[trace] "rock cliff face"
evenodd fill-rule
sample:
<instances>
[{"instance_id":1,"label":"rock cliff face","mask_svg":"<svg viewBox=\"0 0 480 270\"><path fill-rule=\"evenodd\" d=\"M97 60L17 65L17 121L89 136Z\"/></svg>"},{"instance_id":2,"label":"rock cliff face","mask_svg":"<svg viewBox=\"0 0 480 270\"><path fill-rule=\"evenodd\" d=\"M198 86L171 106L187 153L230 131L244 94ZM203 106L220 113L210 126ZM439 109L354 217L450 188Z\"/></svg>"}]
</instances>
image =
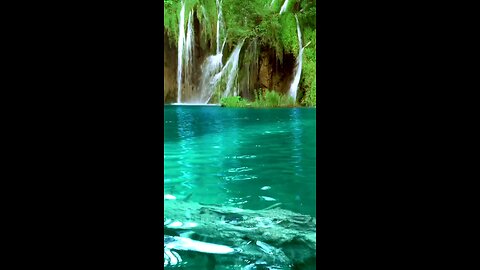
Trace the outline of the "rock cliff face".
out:
<instances>
[{"instance_id":1,"label":"rock cliff face","mask_svg":"<svg viewBox=\"0 0 480 270\"><path fill-rule=\"evenodd\" d=\"M265 48L262 48L260 60L259 81L259 87L277 91L284 94L288 93L291 82L293 80L293 76L295 64L295 60L292 54L284 54L282 63L277 59L273 50Z\"/></svg>"},{"instance_id":2,"label":"rock cliff face","mask_svg":"<svg viewBox=\"0 0 480 270\"><path fill-rule=\"evenodd\" d=\"M175 46L172 46L169 37L164 31L164 103L168 103L175 102L177 94L177 84L176 80L177 64L177 50Z\"/></svg>"},{"instance_id":3,"label":"rock cliff face","mask_svg":"<svg viewBox=\"0 0 480 270\"><path fill-rule=\"evenodd\" d=\"M239 79L240 95L245 98L250 99L254 99L254 91L260 88L265 89L274 90L283 94L287 94L294 75L295 59L292 54L284 54L282 63L277 58L274 50L268 47L260 47L258 56L254 61L256 62L245 65L241 62L239 74L241 74ZM172 42L164 30L164 103L173 103L177 101L177 47L176 42ZM195 36L195 43L193 57L193 71L190 82L182 82L182 100L194 95L195 91L199 91L199 84L202 71L201 66L209 54L209 50L200 46L201 36L200 26L198 20L194 20ZM246 50L242 50L240 62L245 59ZM224 61L228 58L231 50L225 50Z\"/></svg>"}]
</instances>

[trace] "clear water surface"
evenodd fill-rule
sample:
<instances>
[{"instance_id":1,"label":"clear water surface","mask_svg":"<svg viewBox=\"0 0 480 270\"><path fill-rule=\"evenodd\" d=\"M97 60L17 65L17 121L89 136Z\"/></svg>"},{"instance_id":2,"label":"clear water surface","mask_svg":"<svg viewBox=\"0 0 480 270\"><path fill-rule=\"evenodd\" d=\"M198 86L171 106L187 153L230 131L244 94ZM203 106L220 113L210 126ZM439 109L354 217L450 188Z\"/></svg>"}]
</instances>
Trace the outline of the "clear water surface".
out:
<instances>
[{"instance_id":1,"label":"clear water surface","mask_svg":"<svg viewBox=\"0 0 480 270\"><path fill-rule=\"evenodd\" d=\"M177 106L165 105L164 134L164 182L165 192L180 197L193 193L191 200L197 202L232 206L249 209L263 209L275 203L282 203L282 208L316 217L315 201L316 197L316 109L306 108L251 109L241 108L226 108L206 106Z\"/></svg>"}]
</instances>

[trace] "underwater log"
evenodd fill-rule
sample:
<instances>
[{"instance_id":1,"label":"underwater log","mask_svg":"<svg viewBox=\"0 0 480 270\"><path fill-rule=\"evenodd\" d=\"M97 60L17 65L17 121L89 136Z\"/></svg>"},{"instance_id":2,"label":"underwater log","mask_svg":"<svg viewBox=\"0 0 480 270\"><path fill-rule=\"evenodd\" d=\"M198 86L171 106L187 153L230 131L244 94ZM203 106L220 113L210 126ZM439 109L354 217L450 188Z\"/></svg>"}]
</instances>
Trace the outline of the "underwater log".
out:
<instances>
[{"instance_id":1,"label":"underwater log","mask_svg":"<svg viewBox=\"0 0 480 270\"><path fill-rule=\"evenodd\" d=\"M316 219L310 216L296 213L288 210L278 208L259 210L253 210L217 205L209 205L193 202L178 200L165 200L164 213L165 218L176 222L171 224L175 226L165 226L180 230L184 229L194 233L201 237L205 237L213 240L217 243L237 247L242 245L247 241L260 241L282 250L292 263L302 263L309 259L316 257ZM187 223L189 226L182 226Z\"/></svg>"}]
</instances>

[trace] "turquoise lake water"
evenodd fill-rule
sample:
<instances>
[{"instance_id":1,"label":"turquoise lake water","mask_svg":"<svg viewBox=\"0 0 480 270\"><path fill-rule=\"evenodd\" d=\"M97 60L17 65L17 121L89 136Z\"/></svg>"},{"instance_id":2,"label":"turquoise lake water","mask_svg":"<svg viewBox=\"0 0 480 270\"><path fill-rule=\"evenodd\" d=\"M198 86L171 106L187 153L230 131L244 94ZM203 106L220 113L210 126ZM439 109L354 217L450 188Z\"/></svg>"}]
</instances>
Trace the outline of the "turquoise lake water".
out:
<instances>
[{"instance_id":1,"label":"turquoise lake water","mask_svg":"<svg viewBox=\"0 0 480 270\"><path fill-rule=\"evenodd\" d=\"M282 203L281 208L316 217L316 109L305 108L254 109L201 106L173 106L165 105L164 134L164 183L165 193L172 194L179 198L192 194L189 200L201 203L224 205L256 210L265 208L276 203ZM194 269L218 269L197 267Z\"/></svg>"}]
</instances>

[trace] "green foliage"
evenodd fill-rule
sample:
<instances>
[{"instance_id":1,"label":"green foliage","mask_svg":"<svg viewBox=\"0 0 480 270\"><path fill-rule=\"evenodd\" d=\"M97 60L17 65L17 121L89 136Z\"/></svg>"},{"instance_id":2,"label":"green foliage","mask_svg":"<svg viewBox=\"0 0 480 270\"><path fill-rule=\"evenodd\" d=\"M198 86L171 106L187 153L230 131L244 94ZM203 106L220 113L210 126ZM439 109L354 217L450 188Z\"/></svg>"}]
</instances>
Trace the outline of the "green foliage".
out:
<instances>
[{"instance_id":1,"label":"green foliage","mask_svg":"<svg viewBox=\"0 0 480 270\"><path fill-rule=\"evenodd\" d=\"M284 0L274 0L274 1L270 8L271 8L272 12L277 13L279 13L280 10ZM267 4L270 5L271 1L270 3Z\"/></svg>"},{"instance_id":2,"label":"green foliage","mask_svg":"<svg viewBox=\"0 0 480 270\"><path fill-rule=\"evenodd\" d=\"M316 1L314 0L302 0L301 3L301 12L299 12L298 17L300 23L303 27L307 28L316 29Z\"/></svg>"},{"instance_id":3,"label":"green foliage","mask_svg":"<svg viewBox=\"0 0 480 270\"><path fill-rule=\"evenodd\" d=\"M283 57L283 46L280 38L282 26L279 18L278 14L267 14L260 24L255 28L256 34L259 38L261 45L269 47L275 49L276 54L277 58L281 61Z\"/></svg>"},{"instance_id":4,"label":"green foliage","mask_svg":"<svg viewBox=\"0 0 480 270\"><path fill-rule=\"evenodd\" d=\"M164 30L170 38L171 42L176 42L178 39L179 34L178 31L178 25L180 9L181 7L180 0L164 0Z\"/></svg>"},{"instance_id":5,"label":"green foliage","mask_svg":"<svg viewBox=\"0 0 480 270\"><path fill-rule=\"evenodd\" d=\"M286 107L295 107L295 102L293 98L287 95L284 95L272 90L263 91L260 89L255 92L255 101L249 102L245 100L238 96L225 97L221 99L221 106L226 107L232 107L241 108L245 107L256 108L263 108Z\"/></svg>"},{"instance_id":6,"label":"green foliage","mask_svg":"<svg viewBox=\"0 0 480 270\"><path fill-rule=\"evenodd\" d=\"M215 38L216 32L216 23L217 13L215 0L185 0L185 27L187 27L189 12L193 11L201 25L202 39L202 45L205 45L207 40L211 40ZM178 42L179 34L179 21L182 4L181 0L164 0L164 31L169 35L171 42L176 44Z\"/></svg>"},{"instance_id":7,"label":"green foliage","mask_svg":"<svg viewBox=\"0 0 480 270\"><path fill-rule=\"evenodd\" d=\"M208 43L208 40L215 40L216 34L216 22L217 12L216 5L215 1L209 0L200 0L198 5L195 7L196 9L197 18L199 21L201 28L202 26L201 33L201 44L202 48L206 48L206 44ZM215 44L212 46L216 46Z\"/></svg>"},{"instance_id":8,"label":"green foliage","mask_svg":"<svg viewBox=\"0 0 480 270\"><path fill-rule=\"evenodd\" d=\"M239 40L250 37L254 34L253 30L255 26L257 21L262 19L262 14L257 11L258 7L259 0L240 1L236 0L224 0L222 5L223 9L223 13L225 22L225 26L227 27L228 37L231 40Z\"/></svg>"},{"instance_id":9,"label":"green foliage","mask_svg":"<svg viewBox=\"0 0 480 270\"><path fill-rule=\"evenodd\" d=\"M303 104L309 107L315 107L316 105L316 77L311 84L310 87L306 93L306 94L303 100Z\"/></svg>"},{"instance_id":10,"label":"green foliage","mask_svg":"<svg viewBox=\"0 0 480 270\"><path fill-rule=\"evenodd\" d=\"M307 28L303 33L304 41L306 42L305 47L303 55L302 78L300 84L300 88L303 89L305 94L302 100L302 104L308 106L315 106L316 102L316 29Z\"/></svg>"},{"instance_id":11,"label":"green foliage","mask_svg":"<svg viewBox=\"0 0 480 270\"><path fill-rule=\"evenodd\" d=\"M229 96L231 97L226 97L222 98L220 103L222 107L246 107L248 106L248 102L240 97L238 96Z\"/></svg>"},{"instance_id":12,"label":"green foliage","mask_svg":"<svg viewBox=\"0 0 480 270\"><path fill-rule=\"evenodd\" d=\"M286 13L281 15L280 20L281 27L280 38L281 42L285 51L285 52L292 53L296 56L298 55L299 49L298 39L297 28L296 20L294 14L290 13Z\"/></svg>"},{"instance_id":13,"label":"green foliage","mask_svg":"<svg viewBox=\"0 0 480 270\"><path fill-rule=\"evenodd\" d=\"M293 98L287 95L282 94L272 90L266 90L263 94L261 90L257 90L255 94L256 98L254 102L252 103L252 107L293 107L295 106L295 102Z\"/></svg>"},{"instance_id":14,"label":"green foliage","mask_svg":"<svg viewBox=\"0 0 480 270\"><path fill-rule=\"evenodd\" d=\"M262 45L267 45L276 50L278 55L283 54L283 51L297 55L299 50L297 36L296 22L293 11L298 17L303 31L308 28L316 29L316 8L315 1L311 0L290 0L288 6L287 11L279 16L279 11L284 2L281 0L275 0L270 7L271 0L222 0L223 17L227 31L228 43L231 46L241 40L246 38L257 37ZM187 20L189 11L193 9L202 27L202 37L213 40L216 35L216 25L217 15L216 0L186 0L186 5L185 20ZM181 0L164 0L165 7L164 12L164 27L168 34L176 41L178 40L178 23L181 6ZM293 10L293 8L300 1L301 11Z\"/></svg>"}]
</instances>

